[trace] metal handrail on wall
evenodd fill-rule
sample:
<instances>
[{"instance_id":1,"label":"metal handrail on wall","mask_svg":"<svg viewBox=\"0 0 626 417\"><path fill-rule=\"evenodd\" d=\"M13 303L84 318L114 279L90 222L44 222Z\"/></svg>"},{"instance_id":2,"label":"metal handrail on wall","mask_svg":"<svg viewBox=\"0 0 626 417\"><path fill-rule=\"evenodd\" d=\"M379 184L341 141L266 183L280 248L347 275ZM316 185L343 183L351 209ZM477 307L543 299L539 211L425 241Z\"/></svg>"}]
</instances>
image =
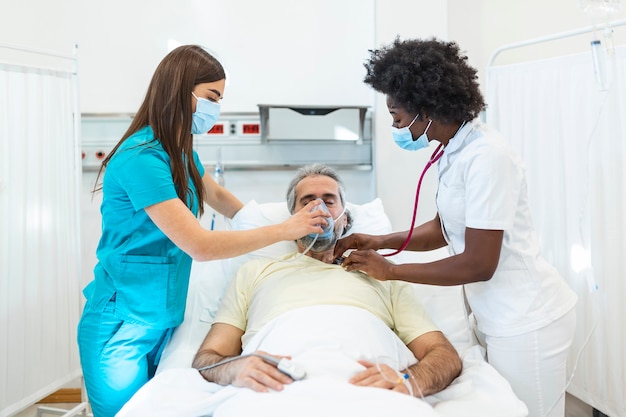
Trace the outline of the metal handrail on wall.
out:
<instances>
[{"instance_id":1,"label":"metal handrail on wall","mask_svg":"<svg viewBox=\"0 0 626 417\"><path fill-rule=\"evenodd\" d=\"M530 39L514 43L504 45L496 49L491 55L488 61L487 69L492 66L499 54L505 51L519 48L532 45L556 40L579 35L592 32L599 29L609 29L615 27L626 25L626 19L607 23L604 25L594 25L574 30L556 33L554 34Z\"/></svg>"}]
</instances>

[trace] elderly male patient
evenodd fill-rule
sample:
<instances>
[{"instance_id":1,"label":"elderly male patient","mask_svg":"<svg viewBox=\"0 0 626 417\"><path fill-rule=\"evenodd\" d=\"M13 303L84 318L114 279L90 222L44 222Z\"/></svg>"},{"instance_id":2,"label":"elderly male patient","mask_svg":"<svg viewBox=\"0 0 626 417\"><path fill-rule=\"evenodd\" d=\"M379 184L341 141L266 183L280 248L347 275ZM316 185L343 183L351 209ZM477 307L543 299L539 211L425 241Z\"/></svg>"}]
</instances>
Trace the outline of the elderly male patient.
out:
<instances>
[{"instance_id":1,"label":"elderly male patient","mask_svg":"<svg viewBox=\"0 0 626 417\"><path fill-rule=\"evenodd\" d=\"M401 281L379 281L359 272L348 272L333 263L333 249L338 238L348 230L351 224L350 213L346 211L343 185L339 175L331 168L318 163L300 169L290 184L287 193L287 203L292 214L314 199L321 199L329 211L328 224L334 227L316 236L308 236L297 241L298 251L282 260L253 260L243 266L226 291L214 322L193 361L193 367L199 369L240 355L248 342L266 323L286 312L297 308L316 305L343 305L357 307L368 311L381 320L402 340L418 361L406 369L395 370L370 360L359 360L361 370L353 374L349 382L358 386L368 386L425 396L443 390L461 371L462 363L455 349L431 321L415 297L412 285ZM201 372L206 380L220 384L247 387L258 392L279 391L294 381L271 363L258 356L247 356ZM352 330L346 327L345 332L349 334ZM278 359L283 356L270 355Z\"/></svg>"}]
</instances>

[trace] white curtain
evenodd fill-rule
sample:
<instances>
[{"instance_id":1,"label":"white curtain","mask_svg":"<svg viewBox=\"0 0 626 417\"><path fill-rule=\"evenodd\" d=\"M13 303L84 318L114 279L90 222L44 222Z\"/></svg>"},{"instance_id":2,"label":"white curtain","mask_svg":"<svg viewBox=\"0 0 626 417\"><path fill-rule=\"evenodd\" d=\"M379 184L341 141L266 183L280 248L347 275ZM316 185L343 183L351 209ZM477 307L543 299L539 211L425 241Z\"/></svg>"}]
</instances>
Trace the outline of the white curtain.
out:
<instances>
[{"instance_id":1,"label":"white curtain","mask_svg":"<svg viewBox=\"0 0 626 417\"><path fill-rule=\"evenodd\" d=\"M568 389L570 393L610 416L626 416L626 208L626 47L618 47L613 57L606 55L608 89L602 92L595 78L591 52L520 64L492 67L488 69L487 122L501 131L526 162L531 208L546 257L553 262L579 297L577 308L577 331L568 362L568 372L574 376Z\"/></svg>"},{"instance_id":2,"label":"white curtain","mask_svg":"<svg viewBox=\"0 0 626 417\"><path fill-rule=\"evenodd\" d=\"M78 137L74 117L78 117L76 98L76 75L73 71L0 63L0 416L9 416L39 400L80 375L76 338L76 330L80 307L80 228L79 191L81 170Z\"/></svg>"}]
</instances>

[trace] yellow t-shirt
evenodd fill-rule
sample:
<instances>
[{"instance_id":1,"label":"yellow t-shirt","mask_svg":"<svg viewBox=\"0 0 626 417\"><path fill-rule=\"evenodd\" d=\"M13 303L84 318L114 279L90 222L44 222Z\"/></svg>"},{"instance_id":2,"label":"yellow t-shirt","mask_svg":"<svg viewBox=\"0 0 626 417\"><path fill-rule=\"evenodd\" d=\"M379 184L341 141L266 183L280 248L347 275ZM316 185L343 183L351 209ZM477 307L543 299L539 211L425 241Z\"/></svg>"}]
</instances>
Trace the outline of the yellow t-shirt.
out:
<instances>
[{"instance_id":1,"label":"yellow t-shirt","mask_svg":"<svg viewBox=\"0 0 626 417\"><path fill-rule=\"evenodd\" d=\"M347 305L361 308L370 312L381 319L406 344L425 333L439 330L432 321L416 298L411 284L401 281L379 281L359 272L347 272L340 265L327 264L309 257L292 254L280 261L254 260L243 265L225 292L220 308L215 317L215 322L230 324L245 332L242 341L243 349L247 343L266 323L285 312L302 307L316 305Z\"/></svg>"}]
</instances>

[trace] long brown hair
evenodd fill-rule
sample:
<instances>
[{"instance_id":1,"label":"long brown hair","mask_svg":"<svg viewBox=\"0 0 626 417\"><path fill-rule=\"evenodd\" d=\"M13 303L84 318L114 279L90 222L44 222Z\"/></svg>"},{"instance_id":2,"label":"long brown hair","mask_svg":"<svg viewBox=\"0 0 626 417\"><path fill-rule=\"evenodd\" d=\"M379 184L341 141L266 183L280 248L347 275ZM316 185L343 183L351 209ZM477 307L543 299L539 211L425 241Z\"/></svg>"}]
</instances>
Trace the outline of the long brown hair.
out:
<instances>
[{"instance_id":1,"label":"long brown hair","mask_svg":"<svg viewBox=\"0 0 626 417\"><path fill-rule=\"evenodd\" d=\"M194 198L187 180L190 175L198 196L199 215L203 215L204 209L203 204L205 192L202 180L193 158L193 138L191 133L192 115L191 93L197 84L213 82L225 79L225 72L220 62L200 46L194 45L185 45L175 49L165 56L156 69L150 83L144 100L123 137L103 161L98 174L94 191L102 188L98 181L107 164L123 142L134 133L148 125L152 128L156 140L160 141L165 151L170 157L172 174L178 197L187 205L188 197Z\"/></svg>"}]
</instances>

